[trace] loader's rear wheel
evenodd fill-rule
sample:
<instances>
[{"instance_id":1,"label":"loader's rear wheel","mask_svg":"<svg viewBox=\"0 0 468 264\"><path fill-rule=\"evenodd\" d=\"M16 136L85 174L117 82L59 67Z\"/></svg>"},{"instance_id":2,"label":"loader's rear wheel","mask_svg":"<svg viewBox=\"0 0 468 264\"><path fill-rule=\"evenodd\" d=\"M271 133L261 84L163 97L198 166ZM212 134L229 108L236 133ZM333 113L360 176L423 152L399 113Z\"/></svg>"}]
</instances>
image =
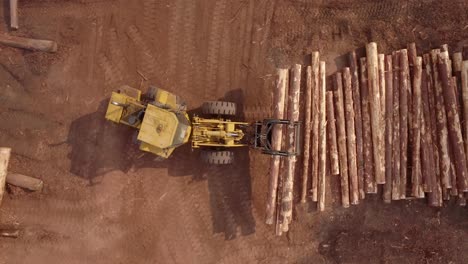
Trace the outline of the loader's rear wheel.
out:
<instances>
[{"instance_id":1,"label":"loader's rear wheel","mask_svg":"<svg viewBox=\"0 0 468 264\"><path fill-rule=\"evenodd\" d=\"M234 153L231 151L207 151L205 150L201 152L202 160L206 163L216 165L223 165L232 164L234 160Z\"/></svg>"},{"instance_id":2,"label":"loader's rear wheel","mask_svg":"<svg viewBox=\"0 0 468 264\"><path fill-rule=\"evenodd\" d=\"M234 116L236 115L236 104L232 102L218 101L208 101L203 104L202 109L203 114L217 115Z\"/></svg>"}]
</instances>

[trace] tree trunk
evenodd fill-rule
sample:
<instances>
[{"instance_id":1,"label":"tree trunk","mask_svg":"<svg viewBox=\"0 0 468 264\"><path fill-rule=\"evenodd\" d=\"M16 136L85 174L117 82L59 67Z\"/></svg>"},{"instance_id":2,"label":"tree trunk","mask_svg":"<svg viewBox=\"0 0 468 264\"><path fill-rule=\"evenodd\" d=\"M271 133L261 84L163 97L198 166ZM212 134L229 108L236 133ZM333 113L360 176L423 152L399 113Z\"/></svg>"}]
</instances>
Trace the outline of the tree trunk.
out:
<instances>
[{"instance_id":1,"label":"tree trunk","mask_svg":"<svg viewBox=\"0 0 468 264\"><path fill-rule=\"evenodd\" d=\"M43 181L39 179L24 175L15 173L8 173L7 175L6 182L9 184L16 186L33 191L41 191L43 188Z\"/></svg>"},{"instance_id":2,"label":"tree trunk","mask_svg":"<svg viewBox=\"0 0 468 264\"><path fill-rule=\"evenodd\" d=\"M464 124L465 132L464 137L465 149L465 153L467 153L468 154L468 120L465 119L468 118L468 60L465 61L463 61L461 75L462 90L463 100L463 106L464 116L465 118L463 124ZM468 159L468 155L467 155L467 159ZM467 161L468 164L468 160Z\"/></svg>"},{"instance_id":3,"label":"tree trunk","mask_svg":"<svg viewBox=\"0 0 468 264\"><path fill-rule=\"evenodd\" d=\"M16 30L19 28L18 17L18 0L11 0L9 1L10 7L10 28Z\"/></svg>"},{"instance_id":4,"label":"tree trunk","mask_svg":"<svg viewBox=\"0 0 468 264\"><path fill-rule=\"evenodd\" d=\"M19 48L36 51L52 52L52 53L57 51L57 43L53 41L47 40L43 40L27 38L12 36L5 34L0 34L0 44L17 48Z\"/></svg>"},{"instance_id":5,"label":"tree trunk","mask_svg":"<svg viewBox=\"0 0 468 264\"><path fill-rule=\"evenodd\" d=\"M294 179L296 163L296 156L292 155L287 157L286 162L286 175L283 188L282 203L281 207L283 220L282 224L283 232L288 232L288 226L292 218L293 197ZM299 122L299 105L301 81L301 73L302 67L298 64L293 66L291 82L291 87L288 98L288 119L293 122ZM295 140L300 140L299 138L295 139L295 127L294 123L290 123L287 128L286 146L289 153L292 153L296 151L295 146Z\"/></svg>"},{"instance_id":6,"label":"tree trunk","mask_svg":"<svg viewBox=\"0 0 468 264\"><path fill-rule=\"evenodd\" d=\"M273 224L274 220L275 213L275 209L277 201L278 181L280 169L280 156L272 155L270 163L270 171L269 186L267 203L266 208L266 224ZM285 112L285 99L289 83L288 77L289 73L288 69L277 69L277 80L275 89L274 114L273 114L275 119L284 119L285 117L284 110ZM277 126L273 128L272 135L272 149L281 149L283 133L281 126Z\"/></svg>"},{"instance_id":7,"label":"tree trunk","mask_svg":"<svg viewBox=\"0 0 468 264\"><path fill-rule=\"evenodd\" d=\"M375 42L367 43L366 50L367 60L368 87L369 93L370 111L371 119L373 151L374 159L375 180L377 184L381 184L385 183L384 152L384 143L383 136L384 132L382 128L381 102L379 88L378 61L377 45Z\"/></svg>"},{"instance_id":8,"label":"tree trunk","mask_svg":"<svg viewBox=\"0 0 468 264\"><path fill-rule=\"evenodd\" d=\"M303 162L302 181L301 203L306 203L307 189L309 171L310 155L311 147L310 149L311 129L311 119L312 97L312 70L311 66L308 66L306 76L305 105L304 140Z\"/></svg>"},{"instance_id":9,"label":"tree trunk","mask_svg":"<svg viewBox=\"0 0 468 264\"><path fill-rule=\"evenodd\" d=\"M400 152L400 92L400 55L398 51L393 53L392 57L393 63L393 135L392 139L393 143L392 154L392 171L393 175L392 184L392 200L400 200L400 187L401 183L400 176L401 178L400 167L400 159L401 161Z\"/></svg>"},{"instance_id":10,"label":"tree trunk","mask_svg":"<svg viewBox=\"0 0 468 264\"><path fill-rule=\"evenodd\" d=\"M365 199L364 172L363 137L362 117L361 102L362 102L361 97L359 84L358 63L355 51L353 51L348 54L348 58L351 72L352 76L352 83L353 95L355 118L356 146L357 169L358 171L359 199Z\"/></svg>"},{"instance_id":11,"label":"tree trunk","mask_svg":"<svg viewBox=\"0 0 468 264\"><path fill-rule=\"evenodd\" d=\"M312 102L312 152L311 156L312 160L312 177L311 175L312 186L311 190L312 196L312 201L317 202L318 200L318 178L319 156L319 89L319 67L320 63L319 58L319 52L313 52L312 55L312 95L313 93Z\"/></svg>"},{"instance_id":12,"label":"tree trunk","mask_svg":"<svg viewBox=\"0 0 468 264\"><path fill-rule=\"evenodd\" d=\"M343 71L344 96L345 106L345 117L347 140L348 160L349 178L351 183L350 188L351 193L350 196L351 204L359 204L359 196L358 177L357 172L356 149L356 142L354 116L354 110L352 94L351 74L349 68L345 67Z\"/></svg>"},{"instance_id":13,"label":"tree trunk","mask_svg":"<svg viewBox=\"0 0 468 264\"><path fill-rule=\"evenodd\" d=\"M369 94L367 74L367 60L364 56L364 58L360 58L360 66L361 86L360 84L362 99L361 103L362 107L362 114L363 136L363 147L364 169L364 188L366 193L376 193L376 187L374 171L373 154L372 138L371 129L371 122L369 100ZM340 75L340 81L341 79L341 73ZM340 160L340 166L341 164L341 158ZM345 140L346 143L346 137Z\"/></svg>"},{"instance_id":14,"label":"tree trunk","mask_svg":"<svg viewBox=\"0 0 468 264\"><path fill-rule=\"evenodd\" d=\"M391 202L392 184L392 165L393 131L393 79L392 56L388 54L385 61L385 85L386 83L385 92L386 97L385 108L385 120L386 124L385 135L386 142L385 151L385 179L386 177L385 183L383 187L383 198L384 202L389 203Z\"/></svg>"},{"instance_id":15,"label":"tree trunk","mask_svg":"<svg viewBox=\"0 0 468 264\"><path fill-rule=\"evenodd\" d=\"M444 105L444 101L443 90L440 79L439 73L437 69L437 65L439 50L432 50L431 53L433 69L433 73L435 97L437 116L437 129L439 142L438 142L440 165L440 176L443 187L444 186L447 188L451 188L450 175L450 168L451 164L448 140L447 121L446 111Z\"/></svg>"},{"instance_id":16,"label":"tree trunk","mask_svg":"<svg viewBox=\"0 0 468 264\"><path fill-rule=\"evenodd\" d=\"M457 184L459 192L468 192L468 176L466 156L464 149L459 116L458 112L457 101L453 87L454 79L449 75L448 66L448 52L442 52L439 56L438 68L443 90L444 102L447 115L447 125L453 153L455 169L456 169ZM451 87L449 82L453 82Z\"/></svg>"},{"instance_id":17,"label":"tree trunk","mask_svg":"<svg viewBox=\"0 0 468 264\"><path fill-rule=\"evenodd\" d=\"M427 72L423 70L421 81L421 88L422 110L423 112L421 120L421 169L423 177L423 188L424 192L432 192L432 183L435 178L436 180L435 169L435 163L433 143L432 134L432 128L434 124L432 124L430 107L429 100L430 95L428 85L429 85Z\"/></svg>"},{"instance_id":18,"label":"tree trunk","mask_svg":"<svg viewBox=\"0 0 468 264\"><path fill-rule=\"evenodd\" d=\"M337 142L336 135L336 123L334 111L333 100L333 91L327 91L326 96L326 103L327 113L326 111L327 119L327 132L329 144L330 169L332 175L339 175L339 162Z\"/></svg>"},{"instance_id":19,"label":"tree trunk","mask_svg":"<svg viewBox=\"0 0 468 264\"><path fill-rule=\"evenodd\" d=\"M320 75L319 108L319 159L319 169L318 200L318 211L325 211L326 173L326 65L324 61L320 61Z\"/></svg>"},{"instance_id":20,"label":"tree trunk","mask_svg":"<svg viewBox=\"0 0 468 264\"><path fill-rule=\"evenodd\" d=\"M8 169L8 165L10 157L11 149L2 147L1 149L0 147L0 205L1 205L5 189L5 185Z\"/></svg>"},{"instance_id":21,"label":"tree trunk","mask_svg":"<svg viewBox=\"0 0 468 264\"><path fill-rule=\"evenodd\" d=\"M348 170L348 166L346 138L346 132L343 95L342 80L341 72L337 72L333 79L333 92L335 101L336 123L338 142L338 147L340 170L340 176L341 194L342 204L345 208L349 207L349 191Z\"/></svg>"},{"instance_id":22,"label":"tree trunk","mask_svg":"<svg viewBox=\"0 0 468 264\"><path fill-rule=\"evenodd\" d=\"M421 110L422 106L421 91L422 65L422 57L417 57L413 67L414 72L413 85L413 95L412 99L413 107L413 126L412 157L412 196L419 198L424 198L424 192L422 186L421 161L420 162L421 152L421 121L422 117Z\"/></svg>"},{"instance_id":23,"label":"tree trunk","mask_svg":"<svg viewBox=\"0 0 468 264\"><path fill-rule=\"evenodd\" d=\"M408 78L409 72L407 51L408 50L404 49L400 51L400 135L401 139L400 144L400 175L400 199L406 199L407 169L408 139L408 93L409 95Z\"/></svg>"}]
</instances>

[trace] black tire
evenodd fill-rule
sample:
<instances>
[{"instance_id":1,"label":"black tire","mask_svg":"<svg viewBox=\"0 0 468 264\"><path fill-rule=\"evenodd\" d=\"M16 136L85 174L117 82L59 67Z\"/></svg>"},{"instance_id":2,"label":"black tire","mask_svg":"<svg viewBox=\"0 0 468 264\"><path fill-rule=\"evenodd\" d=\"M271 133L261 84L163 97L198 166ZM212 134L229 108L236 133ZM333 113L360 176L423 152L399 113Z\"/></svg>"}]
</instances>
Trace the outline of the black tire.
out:
<instances>
[{"instance_id":1,"label":"black tire","mask_svg":"<svg viewBox=\"0 0 468 264\"><path fill-rule=\"evenodd\" d=\"M234 116L236 115L236 104L232 102L218 101L208 101L203 104L202 109L203 114L215 115Z\"/></svg>"},{"instance_id":2,"label":"black tire","mask_svg":"<svg viewBox=\"0 0 468 264\"><path fill-rule=\"evenodd\" d=\"M234 153L231 151L216 151L214 150L212 151L205 150L201 152L201 156L204 163L215 165L225 165L232 164L234 160Z\"/></svg>"}]
</instances>

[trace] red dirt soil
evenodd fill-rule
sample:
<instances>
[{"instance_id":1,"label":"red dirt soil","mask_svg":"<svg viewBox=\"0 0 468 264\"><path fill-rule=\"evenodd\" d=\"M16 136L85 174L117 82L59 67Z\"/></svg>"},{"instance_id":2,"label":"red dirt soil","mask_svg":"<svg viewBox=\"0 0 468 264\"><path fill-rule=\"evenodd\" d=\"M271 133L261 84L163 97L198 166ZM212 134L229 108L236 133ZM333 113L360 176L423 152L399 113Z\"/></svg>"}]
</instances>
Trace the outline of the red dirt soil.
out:
<instances>
[{"instance_id":1,"label":"red dirt soil","mask_svg":"<svg viewBox=\"0 0 468 264\"><path fill-rule=\"evenodd\" d=\"M344 66L343 56L351 50L361 48L369 41L377 41L380 51L388 53L413 41L424 51L448 42L452 50L458 50L468 42L468 4L464 1L439 1L427 0L389 1L223 0L143 0L139 1L107 0L24 0L19 3L20 29L14 35L56 40L59 45L58 53L50 54L0 47L0 146L13 147L9 170L45 180L45 190L41 193L32 193L10 186L0 208L0 227L16 225L23 231L18 239L0 238L0 263L343 263L466 263L468 259L468 210L451 203L440 209L429 208L424 201L401 201L386 205L376 196L369 195L360 205L345 209L339 207L338 178L330 177L326 212L317 213L313 204L297 206L289 234L275 238L273 228L263 223L268 179L268 158L251 150L238 150L236 164L225 167L212 167L201 164L196 153L188 146L180 147L167 161L156 161L152 155L141 153L132 142L133 130L104 121L105 108L111 91L123 83L143 89L151 83L182 96L187 102L190 109L197 109L205 100L222 99L237 102L243 111L241 118L251 121L269 116L275 68L296 63L309 64L309 52L319 50L326 61L328 76ZM5 1L1 13L1 31L8 32L8 6Z\"/></svg>"}]
</instances>

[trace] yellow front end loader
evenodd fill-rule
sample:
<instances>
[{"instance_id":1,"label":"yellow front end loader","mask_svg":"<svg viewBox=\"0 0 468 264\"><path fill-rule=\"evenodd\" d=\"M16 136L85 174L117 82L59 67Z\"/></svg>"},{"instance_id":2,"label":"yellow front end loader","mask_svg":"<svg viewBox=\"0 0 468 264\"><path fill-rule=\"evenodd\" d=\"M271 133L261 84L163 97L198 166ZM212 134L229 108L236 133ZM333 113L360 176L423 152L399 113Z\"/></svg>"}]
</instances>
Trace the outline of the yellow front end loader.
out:
<instances>
[{"instance_id":1,"label":"yellow front end loader","mask_svg":"<svg viewBox=\"0 0 468 264\"><path fill-rule=\"evenodd\" d=\"M168 158L176 148L191 140L192 149L201 149L202 160L210 164L231 164L234 160L234 153L231 148L241 147L250 145L246 138L246 131L250 123L231 121L237 111L235 103L222 101L213 101L205 102L202 107L203 117L195 115L190 120L185 103L180 97L162 89L150 86L147 93L142 94L140 90L127 86L122 86L116 91L112 93L105 117L110 121L132 127L138 130L137 139L141 150L152 153L163 158ZM268 120L263 122L256 122L252 145L265 153L273 155L297 155L299 148L293 154L280 150L270 150L271 142L271 128L275 125L291 124L286 120ZM299 138L300 125L297 121L294 125L297 129L297 138Z\"/></svg>"}]
</instances>

